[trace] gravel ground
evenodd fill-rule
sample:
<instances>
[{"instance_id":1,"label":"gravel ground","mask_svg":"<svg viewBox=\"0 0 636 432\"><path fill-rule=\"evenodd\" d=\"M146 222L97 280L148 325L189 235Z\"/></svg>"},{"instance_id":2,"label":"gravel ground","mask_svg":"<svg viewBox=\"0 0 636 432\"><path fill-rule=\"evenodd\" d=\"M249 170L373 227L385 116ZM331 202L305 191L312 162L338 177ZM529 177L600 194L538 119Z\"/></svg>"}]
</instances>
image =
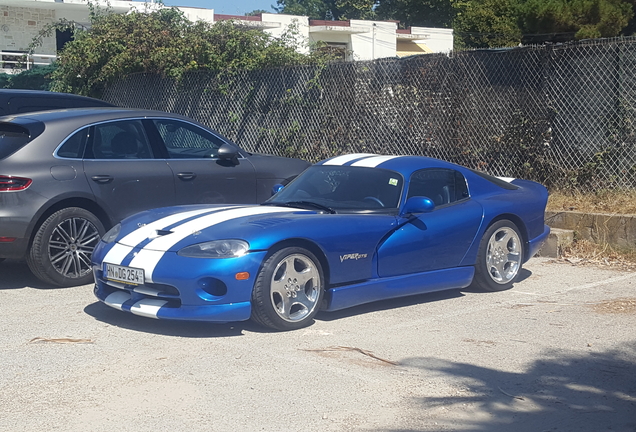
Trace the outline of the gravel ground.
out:
<instances>
[{"instance_id":1,"label":"gravel ground","mask_svg":"<svg viewBox=\"0 0 636 432\"><path fill-rule=\"evenodd\" d=\"M371 304L340 312L319 314L315 324L305 329L284 333L269 332L248 322L221 325L159 321L125 314L96 302L90 285L56 290L43 288L20 262L0 263L0 431L290 431L636 431L636 273L572 265L536 258L529 262L511 291L493 293L456 290Z\"/></svg>"}]
</instances>

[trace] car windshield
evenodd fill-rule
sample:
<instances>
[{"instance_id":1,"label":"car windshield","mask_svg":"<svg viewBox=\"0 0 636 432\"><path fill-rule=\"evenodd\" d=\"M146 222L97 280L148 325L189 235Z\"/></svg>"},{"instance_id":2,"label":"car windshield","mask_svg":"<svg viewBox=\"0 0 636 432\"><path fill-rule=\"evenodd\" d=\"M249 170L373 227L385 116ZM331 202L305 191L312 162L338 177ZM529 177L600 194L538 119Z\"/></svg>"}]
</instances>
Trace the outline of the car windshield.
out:
<instances>
[{"instance_id":1,"label":"car windshield","mask_svg":"<svg viewBox=\"0 0 636 432\"><path fill-rule=\"evenodd\" d=\"M271 205L290 205L317 209L339 211L374 211L393 210L397 209L403 186L403 178L399 173L383 169L363 167L317 165L309 168L291 183L265 203Z\"/></svg>"}]
</instances>

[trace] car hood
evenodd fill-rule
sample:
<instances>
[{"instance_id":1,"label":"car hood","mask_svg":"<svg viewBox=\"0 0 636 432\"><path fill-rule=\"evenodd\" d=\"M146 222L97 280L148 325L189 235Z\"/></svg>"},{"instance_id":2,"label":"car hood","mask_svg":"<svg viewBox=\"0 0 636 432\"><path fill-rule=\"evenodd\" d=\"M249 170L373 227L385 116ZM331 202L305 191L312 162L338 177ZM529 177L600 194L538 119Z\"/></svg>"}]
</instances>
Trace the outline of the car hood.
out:
<instances>
[{"instance_id":1,"label":"car hood","mask_svg":"<svg viewBox=\"0 0 636 432\"><path fill-rule=\"evenodd\" d=\"M316 211L283 207L252 205L222 205L208 206L184 206L156 209L143 212L126 219L122 223L122 228L117 240L119 244L129 247L142 247L146 250L165 251L176 251L187 245L222 239L236 238L247 240L254 236L254 230L261 233L303 215L318 215Z\"/></svg>"}]
</instances>

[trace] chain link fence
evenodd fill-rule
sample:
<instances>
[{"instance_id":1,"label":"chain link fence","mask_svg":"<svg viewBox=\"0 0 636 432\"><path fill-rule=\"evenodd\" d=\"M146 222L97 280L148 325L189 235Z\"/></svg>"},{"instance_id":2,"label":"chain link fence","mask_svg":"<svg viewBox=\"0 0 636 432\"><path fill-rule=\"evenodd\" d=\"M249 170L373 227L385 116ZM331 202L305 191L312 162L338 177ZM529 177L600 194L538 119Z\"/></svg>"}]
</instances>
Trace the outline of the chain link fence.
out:
<instances>
[{"instance_id":1,"label":"chain link fence","mask_svg":"<svg viewBox=\"0 0 636 432\"><path fill-rule=\"evenodd\" d=\"M452 55L424 55L407 58L330 64L326 66L305 66L230 74L192 73L179 82L155 75L137 74L109 86L104 96L107 101L121 106L154 109L183 114L210 126L250 151L298 157L313 161L349 152L427 155L479 169L494 175L534 179L554 188L569 188L582 191L636 187L636 37L523 48L459 52Z\"/></svg>"}]
</instances>

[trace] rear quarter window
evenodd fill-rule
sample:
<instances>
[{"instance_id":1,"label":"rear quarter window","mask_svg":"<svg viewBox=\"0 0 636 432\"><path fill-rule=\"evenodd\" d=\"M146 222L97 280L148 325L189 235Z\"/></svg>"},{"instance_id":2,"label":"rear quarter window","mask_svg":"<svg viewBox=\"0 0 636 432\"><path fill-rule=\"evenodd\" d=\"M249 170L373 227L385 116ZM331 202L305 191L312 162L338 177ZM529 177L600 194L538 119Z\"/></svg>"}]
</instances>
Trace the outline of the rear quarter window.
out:
<instances>
[{"instance_id":1,"label":"rear quarter window","mask_svg":"<svg viewBox=\"0 0 636 432\"><path fill-rule=\"evenodd\" d=\"M85 128L75 133L64 142L57 151L57 156L63 158L81 159L83 156L86 143L88 135L89 128Z\"/></svg>"},{"instance_id":2,"label":"rear quarter window","mask_svg":"<svg viewBox=\"0 0 636 432\"><path fill-rule=\"evenodd\" d=\"M492 176L481 171L470 169L470 171L488 181L504 189L509 190L515 190L519 189L519 187L506 181L494 176Z\"/></svg>"},{"instance_id":3,"label":"rear quarter window","mask_svg":"<svg viewBox=\"0 0 636 432\"><path fill-rule=\"evenodd\" d=\"M30 135L28 130L20 126L11 124L0 124L0 160L4 159L26 145L30 140Z\"/></svg>"}]
</instances>

